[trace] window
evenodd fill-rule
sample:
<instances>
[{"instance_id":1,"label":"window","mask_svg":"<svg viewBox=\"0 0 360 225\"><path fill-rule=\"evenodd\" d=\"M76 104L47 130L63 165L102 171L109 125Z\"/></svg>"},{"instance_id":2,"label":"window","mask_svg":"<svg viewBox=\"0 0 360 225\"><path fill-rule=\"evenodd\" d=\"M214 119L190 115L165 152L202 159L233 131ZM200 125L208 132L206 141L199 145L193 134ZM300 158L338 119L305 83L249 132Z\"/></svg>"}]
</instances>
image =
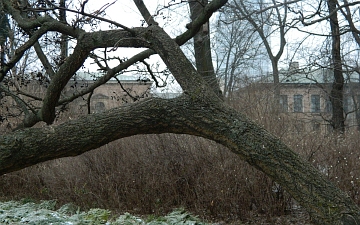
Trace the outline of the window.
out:
<instances>
[{"instance_id":1,"label":"window","mask_svg":"<svg viewBox=\"0 0 360 225\"><path fill-rule=\"evenodd\" d=\"M330 99L329 98L326 100L326 104L325 109L327 113L331 113L332 111L332 103Z\"/></svg>"},{"instance_id":2,"label":"window","mask_svg":"<svg viewBox=\"0 0 360 225\"><path fill-rule=\"evenodd\" d=\"M294 132L298 133L298 134L303 132L305 131L305 127L304 122L300 121L296 121L293 125Z\"/></svg>"},{"instance_id":3,"label":"window","mask_svg":"<svg viewBox=\"0 0 360 225\"><path fill-rule=\"evenodd\" d=\"M360 108L360 95L357 95L356 98L356 109L359 110Z\"/></svg>"},{"instance_id":4,"label":"window","mask_svg":"<svg viewBox=\"0 0 360 225\"><path fill-rule=\"evenodd\" d=\"M345 113L350 113L348 112L352 111L352 98L348 96L345 97L344 95L343 102L343 108Z\"/></svg>"},{"instance_id":5,"label":"window","mask_svg":"<svg viewBox=\"0 0 360 225\"><path fill-rule=\"evenodd\" d=\"M316 131L320 131L320 123L316 121L313 121L312 124L312 130L316 132Z\"/></svg>"},{"instance_id":6,"label":"window","mask_svg":"<svg viewBox=\"0 0 360 225\"><path fill-rule=\"evenodd\" d=\"M320 95L311 95L311 112L315 112L316 113L320 112Z\"/></svg>"},{"instance_id":7,"label":"window","mask_svg":"<svg viewBox=\"0 0 360 225\"><path fill-rule=\"evenodd\" d=\"M331 124L327 124L326 128L328 129L326 129L328 134L331 134L333 131L333 126Z\"/></svg>"},{"instance_id":8,"label":"window","mask_svg":"<svg viewBox=\"0 0 360 225\"><path fill-rule=\"evenodd\" d=\"M283 112L288 112L288 96L286 95L280 95L279 104L280 102L280 110Z\"/></svg>"},{"instance_id":9,"label":"window","mask_svg":"<svg viewBox=\"0 0 360 225\"><path fill-rule=\"evenodd\" d=\"M301 95L294 95L294 112L303 112L303 96Z\"/></svg>"},{"instance_id":10,"label":"window","mask_svg":"<svg viewBox=\"0 0 360 225\"><path fill-rule=\"evenodd\" d=\"M102 102L96 102L95 107L95 112L97 113L105 111L105 104Z\"/></svg>"}]
</instances>

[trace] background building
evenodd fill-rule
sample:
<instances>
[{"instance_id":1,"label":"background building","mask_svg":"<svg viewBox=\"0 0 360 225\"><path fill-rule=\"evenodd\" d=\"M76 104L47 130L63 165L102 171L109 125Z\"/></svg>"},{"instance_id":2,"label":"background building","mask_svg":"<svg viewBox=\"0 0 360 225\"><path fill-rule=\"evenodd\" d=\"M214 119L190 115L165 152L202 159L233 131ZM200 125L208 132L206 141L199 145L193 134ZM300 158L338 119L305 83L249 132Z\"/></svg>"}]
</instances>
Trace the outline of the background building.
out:
<instances>
[{"instance_id":1,"label":"background building","mask_svg":"<svg viewBox=\"0 0 360 225\"><path fill-rule=\"evenodd\" d=\"M133 75L118 75L117 80L113 79L98 87L91 93L78 98L67 104L58 107L56 112L57 114L56 123L61 123L74 118L90 113L98 113L124 104L141 100L152 95L150 91L152 83L149 79L141 79ZM47 89L48 81L41 79L19 80L12 84L9 84L9 88L13 89L23 93L21 97L23 101L35 110L41 106L39 101L36 98L42 99ZM0 125L0 129L5 130L10 130L15 128L22 120L24 116L21 109L15 100L11 97L6 95L6 93L2 93L0 97L0 114L2 119ZM60 100L79 93L83 91L95 82L100 73L92 73L78 72L68 83L63 92Z\"/></svg>"},{"instance_id":2,"label":"background building","mask_svg":"<svg viewBox=\"0 0 360 225\"><path fill-rule=\"evenodd\" d=\"M322 68L314 70L302 69L299 68L299 63L295 62L290 64L288 70L282 69L280 72L280 105L278 109L272 106L276 105L273 96L273 77L271 74L262 77L254 82L250 83L247 87L241 89L238 94L237 98L247 98L243 96L252 96L250 102L262 104L268 104L267 113L274 113L278 110L281 116L286 117L291 121L292 130L297 132L308 131L306 132L315 131L329 132L333 129L329 123L332 115L332 106L329 98L329 94L332 88L333 77L333 73L332 69ZM360 89L359 74L355 72L344 73L345 81L344 92L344 98L343 102L345 118L346 118L345 124L348 130L358 130L360 123L360 115L359 111L360 103ZM263 101L255 100L255 98L262 99L267 99Z\"/></svg>"}]
</instances>

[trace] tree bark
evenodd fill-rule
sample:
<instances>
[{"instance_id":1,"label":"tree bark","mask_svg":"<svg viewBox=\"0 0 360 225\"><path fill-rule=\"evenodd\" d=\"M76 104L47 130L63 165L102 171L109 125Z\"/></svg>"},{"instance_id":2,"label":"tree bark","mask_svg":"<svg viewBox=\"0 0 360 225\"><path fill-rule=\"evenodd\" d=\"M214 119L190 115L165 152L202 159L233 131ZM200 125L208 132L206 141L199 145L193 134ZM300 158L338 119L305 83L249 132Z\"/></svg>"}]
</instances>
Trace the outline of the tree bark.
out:
<instances>
[{"instance_id":1,"label":"tree bark","mask_svg":"<svg viewBox=\"0 0 360 225\"><path fill-rule=\"evenodd\" d=\"M65 61L68 56L68 36L64 34L61 35L60 46L60 56L59 65L60 65ZM66 0L60 0L59 5L61 7L65 9L59 9L59 21L65 24L67 24L66 17L66 9L65 11L66 5Z\"/></svg>"},{"instance_id":2,"label":"tree bark","mask_svg":"<svg viewBox=\"0 0 360 225\"><path fill-rule=\"evenodd\" d=\"M193 43L195 56L196 66L197 70L203 77L216 94L220 97L222 97L222 92L219 87L219 84L217 80L212 62L211 50L210 41L210 30L209 21L208 21L202 25L199 30L196 34L193 39ZM193 22L201 13L204 8L209 2L206 0L199 1L188 1L190 9L190 17Z\"/></svg>"},{"instance_id":3,"label":"tree bark","mask_svg":"<svg viewBox=\"0 0 360 225\"><path fill-rule=\"evenodd\" d=\"M331 92L330 93L330 100L332 104L332 113L331 124L335 132L343 133L345 130L345 119L343 105L343 95L344 79L342 69L341 49L340 42L340 29L338 21L338 18L336 10L337 4L337 0L328 0L327 2L328 6L329 14L331 14L330 19L330 23L332 39L332 62L334 74L334 79Z\"/></svg>"}]
</instances>

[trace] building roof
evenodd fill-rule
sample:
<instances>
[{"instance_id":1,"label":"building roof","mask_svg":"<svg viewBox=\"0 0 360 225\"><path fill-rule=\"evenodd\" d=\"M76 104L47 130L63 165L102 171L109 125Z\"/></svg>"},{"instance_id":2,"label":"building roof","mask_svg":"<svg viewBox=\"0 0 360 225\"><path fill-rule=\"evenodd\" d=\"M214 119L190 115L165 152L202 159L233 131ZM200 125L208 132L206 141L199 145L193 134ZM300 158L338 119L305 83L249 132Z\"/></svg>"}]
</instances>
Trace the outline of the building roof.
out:
<instances>
[{"instance_id":1,"label":"building roof","mask_svg":"<svg viewBox=\"0 0 360 225\"><path fill-rule=\"evenodd\" d=\"M301 84L308 83L306 84L313 83L332 83L334 78L333 75L333 70L328 68L307 69L291 68L291 66L288 70L282 69L279 72L279 79L281 83L292 83ZM343 74L345 79L345 83L360 83L360 74L353 71L350 72L344 72ZM264 83L273 83L273 77L272 73L267 75L263 76L257 81Z\"/></svg>"},{"instance_id":2,"label":"building roof","mask_svg":"<svg viewBox=\"0 0 360 225\"><path fill-rule=\"evenodd\" d=\"M165 92L155 92L157 93L153 93L154 97L156 97L166 99L170 99L175 98L181 95L183 93L179 93Z\"/></svg>"},{"instance_id":3,"label":"building roof","mask_svg":"<svg viewBox=\"0 0 360 225\"><path fill-rule=\"evenodd\" d=\"M99 71L93 72L79 71L74 75L74 79L76 79L86 81L94 81L103 76L104 76L104 73L102 72L97 72ZM150 82L152 81L148 78L144 77L144 76L139 74L139 75L130 74L130 75L119 74L115 76L117 77L117 78L124 83L130 83L137 82L135 83L142 82ZM115 78L111 78L108 82L117 82Z\"/></svg>"}]
</instances>

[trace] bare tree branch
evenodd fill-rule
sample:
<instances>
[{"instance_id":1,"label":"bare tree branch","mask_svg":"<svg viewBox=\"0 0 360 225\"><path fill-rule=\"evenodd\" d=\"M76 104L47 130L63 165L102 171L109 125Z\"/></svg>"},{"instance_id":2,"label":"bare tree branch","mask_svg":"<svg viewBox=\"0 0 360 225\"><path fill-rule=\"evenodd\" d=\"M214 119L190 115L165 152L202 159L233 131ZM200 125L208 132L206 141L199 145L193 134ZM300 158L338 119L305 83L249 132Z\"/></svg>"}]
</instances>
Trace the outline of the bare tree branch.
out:
<instances>
[{"instance_id":1,"label":"bare tree branch","mask_svg":"<svg viewBox=\"0 0 360 225\"><path fill-rule=\"evenodd\" d=\"M330 13L326 16L323 17L319 19L313 20L309 22L306 22L307 19L311 18L315 15L319 13L317 12L316 12L313 14L305 17L300 11L298 12L297 13L301 14L300 15L299 19L304 26L307 26L315 24L320 22L323 21L330 19L336 13L343 8L349 7L350 6L354 6L360 4L360 1L357 1L349 3L344 1L345 4L337 7Z\"/></svg>"}]
</instances>

